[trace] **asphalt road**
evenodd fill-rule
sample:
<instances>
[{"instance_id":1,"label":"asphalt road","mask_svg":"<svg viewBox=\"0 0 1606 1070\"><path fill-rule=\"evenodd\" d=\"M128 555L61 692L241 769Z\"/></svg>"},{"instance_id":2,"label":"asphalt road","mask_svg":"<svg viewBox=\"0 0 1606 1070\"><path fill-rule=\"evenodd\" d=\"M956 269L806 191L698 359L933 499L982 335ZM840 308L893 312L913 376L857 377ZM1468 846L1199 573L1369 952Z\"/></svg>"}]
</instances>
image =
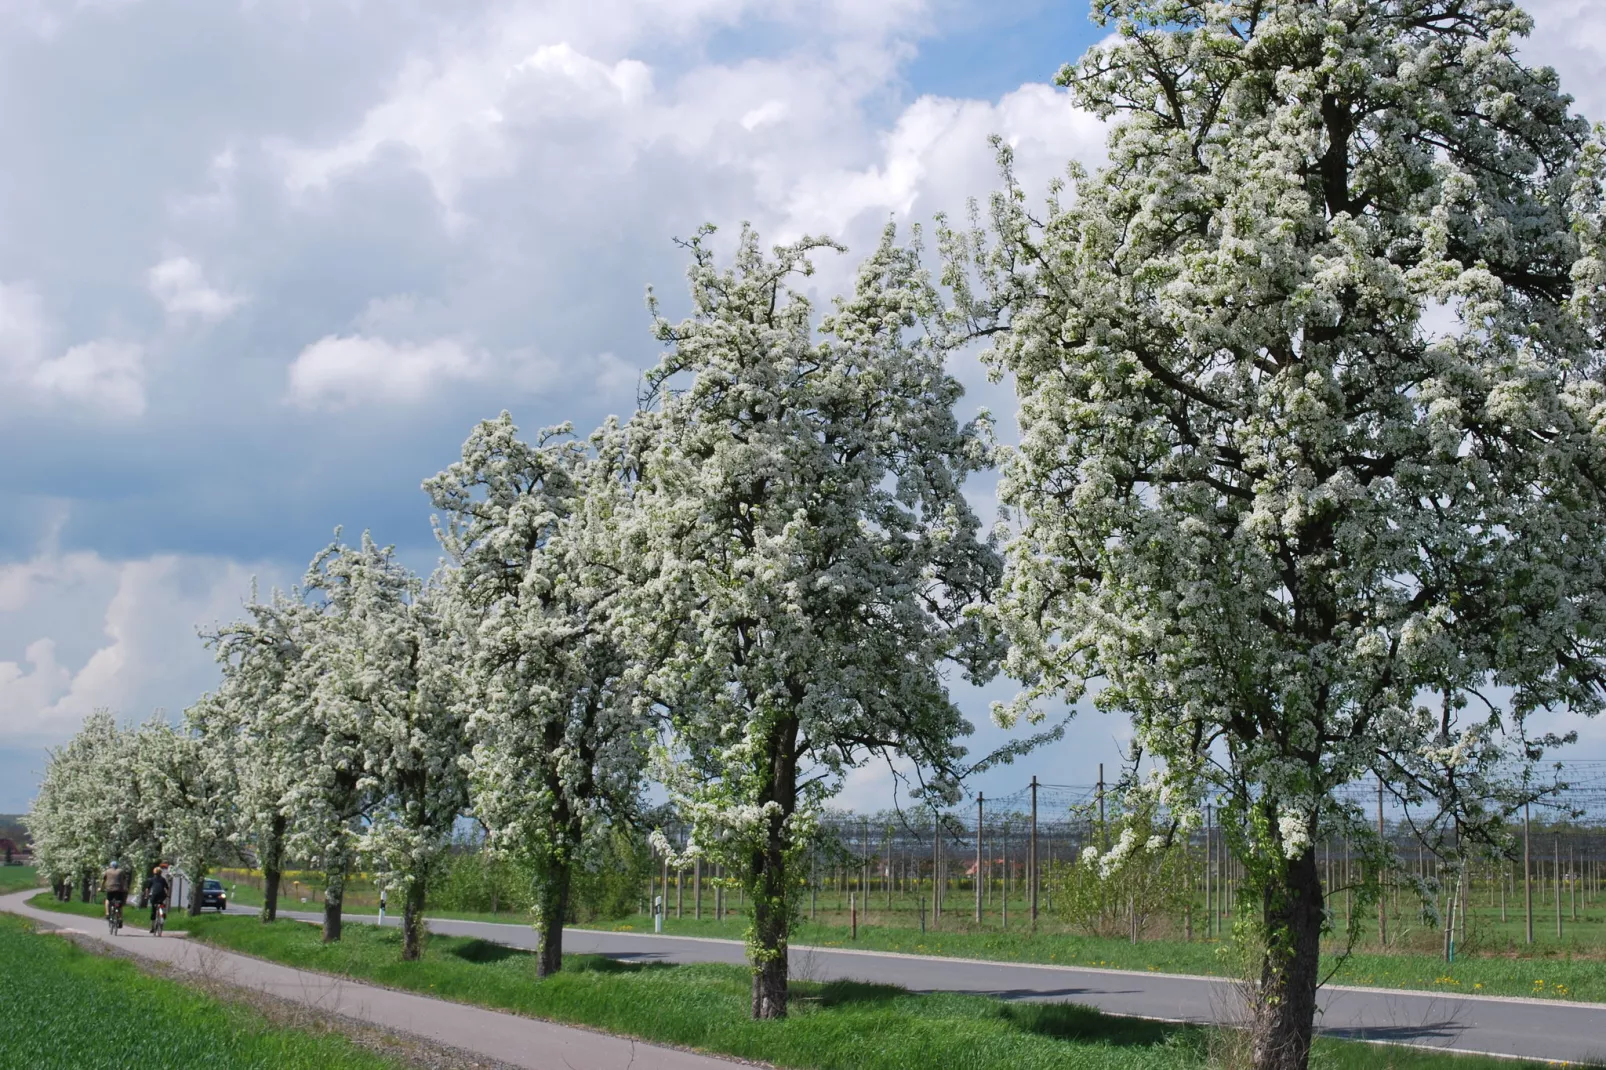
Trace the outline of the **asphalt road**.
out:
<instances>
[{"instance_id":1,"label":"asphalt road","mask_svg":"<svg viewBox=\"0 0 1606 1070\"><path fill-rule=\"evenodd\" d=\"M897 985L917 992L950 991L1007 999L1075 1002L1115 1014L1188 1022L1229 1022L1242 1019L1242 1006L1232 983L1213 978L1081 968L1002 963L829 948L793 947L790 964L795 976L819 980L845 979ZM1319 1029L1330 1036L1565 1062L1606 1065L1606 1005L1329 986L1321 991ZM742 945L734 941L569 929L564 936L564 951L641 962L744 962ZM534 948L536 931L523 925L430 919L430 928L437 933L475 937L514 947ZM291 912L287 915L317 921L320 915ZM347 920L373 922L373 917L352 915Z\"/></svg>"}]
</instances>

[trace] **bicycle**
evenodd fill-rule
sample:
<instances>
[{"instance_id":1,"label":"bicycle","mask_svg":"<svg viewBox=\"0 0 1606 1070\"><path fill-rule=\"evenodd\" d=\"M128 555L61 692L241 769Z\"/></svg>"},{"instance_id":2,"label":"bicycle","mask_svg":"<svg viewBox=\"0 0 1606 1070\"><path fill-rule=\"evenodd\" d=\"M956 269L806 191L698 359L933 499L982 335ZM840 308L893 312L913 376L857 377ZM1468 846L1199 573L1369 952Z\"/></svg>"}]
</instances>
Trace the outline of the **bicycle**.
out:
<instances>
[{"instance_id":1,"label":"bicycle","mask_svg":"<svg viewBox=\"0 0 1606 1070\"><path fill-rule=\"evenodd\" d=\"M116 937L123 925L123 902L114 901L109 904L107 916L109 935Z\"/></svg>"},{"instance_id":2,"label":"bicycle","mask_svg":"<svg viewBox=\"0 0 1606 1070\"><path fill-rule=\"evenodd\" d=\"M167 913L165 903L157 903L154 908L153 918L151 923L150 930L151 934L155 936L161 936L165 925L165 921Z\"/></svg>"}]
</instances>

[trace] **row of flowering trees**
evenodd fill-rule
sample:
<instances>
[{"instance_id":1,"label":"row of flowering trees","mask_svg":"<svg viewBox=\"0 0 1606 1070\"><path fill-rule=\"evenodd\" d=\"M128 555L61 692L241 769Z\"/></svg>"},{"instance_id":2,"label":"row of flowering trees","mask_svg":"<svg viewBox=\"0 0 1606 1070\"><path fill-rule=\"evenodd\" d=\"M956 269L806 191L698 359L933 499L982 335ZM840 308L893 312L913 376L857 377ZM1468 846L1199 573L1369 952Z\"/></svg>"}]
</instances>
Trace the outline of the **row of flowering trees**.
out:
<instances>
[{"instance_id":1,"label":"row of flowering trees","mask_svg":"<svg viewBox=\"0 0 1606 1070\"><path fill-rule=\"evenodd\" d=\"M913 761L936 796L954 797L968 726L947 694L942 664L988 676L1000 652L976 614L1002 566L960 488L990 458L986 424L957 421L958 383L946 372L937 296L914 246L899 246L892 231L863 266L857 288L816 326L810 302L788 288L826 243L808 240L766 256L753 232L743 231L731 267L717 267L704 232L691 242L692 317L655 323L666 350L641 410L582 439L563 426L524 441L506 414L473 429L457 463L425 481L447 563L425 583L370 538L321 550L298 589L249 600L244 618L209 633L223 677L174 727L159 720L125 733L100 714L54 760L29 820L45 867L80 877L112 855L171 853L197 876L231 843L252 853L266 873L264 919L272 920L286 858L324 872L324 939L340 939L343 882L359 863L401 896L406 958L418 956L427 881L464 813L484 824L490 845L532 875L541 973L558 970L575 869L608 831L637 818L648 773L668 786L692 830L685 850L737 876L753 906L754 1014L785 1014L787 938L797 909L793 862L810 847L819 807L846 769L875 756ZM155 768L179 783L132 820L121 776L142 785Z\"/></svg>"},{"instance_id":2,"label":"row of flowering trees","mask_svg":"<svg viewBox=\"0 0 1606 1070\"><path fill-rule=\"evenodd\" d=\"M692 830L679 855L710 858L747 885L755 1017L786 1013L788 936L815 815L846 769L879 756L916 769L934 798L954 798L969 727L948 695L948 668L985 680L1001 663L1024 687L1002 722L1084 696L1132 718L1131 807L1166 814L1167 826L1112 842L1102 872L1197 825L1206 802L1219 807L1251 892L1260 957L1254 1062L1263 1070L1302 1070L1308 1060L1326 908L1313 845L1343 835L1370 853L1363 898L1376 893L1389 848L1337 788L1373 775L1419 812L1435 808L1458 841L1497 835L1507 814L1536 792L1532 763L1567 734L1533 726L1538 712L1598 712L1606 679L1605 148L1546 71L1524 66L1516 46L1531 23L1510 0L1104 0L1094 8L1112 35L1059 77L1077 102L1112 121L1109 162L1034 210L1008 174L985 227L941 230L942 288L891 232L824 316L792 287L830 243L809 239L768 253L744 230L730 268L717 267L707 231L690 242L692 316L654 322L664 349L638 412L581 440L562 427L525 443L505 416L475 429L458 463L427 482L449 564L422 584L369 541L320 553L302 590L273 598L215 636L225 675L171 744L230 777L233 827L273 870L289 850L329 873L329 939L338 936L340 879L362 855L406 890L410 955L429 861L465 808L534 873L543 971L557 969L570 877L594 830L630 817L646 776L666 785ZM987 420L961 424L947 355L974 339L1018 390L1020 442L1003 460L1004 553L987 537L960 487L994 457ZM64 822L84 788L54 767L34 816L44 855L79 849Z\"/></svg>"}]
</instances>

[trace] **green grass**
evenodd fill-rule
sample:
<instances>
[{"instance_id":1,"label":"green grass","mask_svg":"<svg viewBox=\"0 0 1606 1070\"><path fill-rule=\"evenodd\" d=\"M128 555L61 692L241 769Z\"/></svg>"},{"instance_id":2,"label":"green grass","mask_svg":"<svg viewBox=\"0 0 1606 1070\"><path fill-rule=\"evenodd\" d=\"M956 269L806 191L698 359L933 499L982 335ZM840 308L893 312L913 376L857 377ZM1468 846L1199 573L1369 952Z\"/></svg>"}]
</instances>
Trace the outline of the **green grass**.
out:
<instances>
[{"instance_id":1,"label":"green grass","mask_svg":"<svg viewBox=\"0 0 1606 1070\"><path fill-rule=\"evenodd\" d=\"M742 967L717 964L684 965L632 964L594 956L567 956L563 973L540 983L535 979L533 955L482 940L433 935L423 962L401 962L399 931L354 925L337 945L324 946L314 926L284 922L267 927L251 919L208 916L191 922L193 937L226 948L304 968L460 1001L717 1053L811 1070L894 1070L918 1064L923 1070L1031 1070L1069 1066L1123 1070L1204 1068L1210 1065L1213 1031L1109 1016L1070 1004L1015 1003L958 994L913 995L899 988L856 983L795 981L793 1015L782 1022L754 1022L748 1016L750 977ZM1314 1066L1319 1070L1510 1070L1523 1064L1322 1040Z\"/></svg>"},{"instance_id":2,"label":"green grass","mask_svg":"<svg viewBox=\"0 0 1606 1070\"><path fill-rule=\"evenodd\" d=\"M41 882L34 866L0 866L0 895L39 886Z\"/></svg>"},{"instance_id":3,"label":"green grass","mask_svg":"<svg viewBox=\"0 0 1606 1070\"><path fill-rule=\"evenodd\" d=\"M47 1070L80 1070L87 1067L210 1065L240 1070L379 1070L398 1065L361 1051L344 1038L273 1027L258 1013L206 997L178 983L149 976L127 961L94 956L58 937L35 933L21 920L0 914L0 1007L5 1008L5 1028L0 1030L0 1066Z\"/></svg>"},{"instance_id":4,"label":"green grass","mask_svg":"<svg viewBox=\"0 0 1606 1070\"><path fill-rule=\"evenodd\" d=\"M793 943L989 960L1218 976L1235 975L1231 949L1203 940L1153 939L1133 944L1126 940L1067 933L979 930L948 917L945 929L930 929L925 933L899 925L860 924L856 943L846 926L803 921L794 933ZM1606 962L1599 955L1567 949L1543 956L1517 957L1489 954L1461 957L1451 966L1436 955L1405 951L1388 954L1359 950L1340 963L1336 955L1328 954L1325 971L1339 966L1330 983L1484 995L1527 996L1606 1003ZM747 919L730 915L723 921L665 918L665 933L741 940ZM623 922L596 927L619 931L652 931L649 918L638 916Z\"/></svg>"}]
</instances>

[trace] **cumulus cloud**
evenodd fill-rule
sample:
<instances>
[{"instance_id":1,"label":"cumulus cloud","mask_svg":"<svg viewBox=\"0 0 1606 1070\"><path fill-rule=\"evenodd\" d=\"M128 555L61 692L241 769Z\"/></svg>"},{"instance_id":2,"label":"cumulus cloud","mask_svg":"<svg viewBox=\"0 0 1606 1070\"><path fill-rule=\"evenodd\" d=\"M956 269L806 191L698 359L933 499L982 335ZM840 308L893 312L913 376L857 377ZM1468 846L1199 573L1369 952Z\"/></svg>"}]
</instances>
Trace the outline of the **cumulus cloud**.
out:
<instances>
[{"instance_id":1,"label":"cumulus cloud","mask_svg":"<svg viewBox=\"0 0 1606 1070\"><path fill-rule=\"evenodd\" d=\"M143 359L144 349L138 344L109 340L98 340L71 347L62 356L43 361L34 370L30 381L42 393L115 416L138 417L144 413L146 406Z\"/></svg>"},{"instance_id":2,"label":"cumulus cloud","mask_svg":"<svg viewBox=\"0 0 1606 1070\"><path fill-rule=\"evenodd\" d=\"M304 408L345 408L367 402L417 402L429 396L434 389L445 384L482 378L490 366L487 359L455 340L443 339L417 344L360 335L325 336L303 349L289 370L290 398Z\"/></svg>"},{"instance_id":3,"label":"cumulus cloud","mask_svg":"<svg viewBox=\"0 0 1606 1070\"><path fill-rule=\"evenodd\" d=\"M111 339L100 339L72 346L59 356L49 356L52 331L37 292L27 283L0 284L0 379L9 381L13 389L78 410L123 417L138 417L146 410L144 350L139 344Z\"/></svg>"},{"instance_id":4,"label":"cumulus cloud","mask_svg":"<svg viewBox=\"0 0 1606 1070\"><path fill-rule=\"evenodd\" d=\"M56 741L72 731L87 713L105 707L123 716L144 717L160 707L176 712L214 684L217 667L196 634L196 628L233 618L248 591L253 572L246 565L218 557L164 555L118 561L90 552L63 553L52 547L43 549L29 559L0 566L0 746ZM281 577L269 567L264 578L271 582Z\"/></svg>"},{"instance_id":5,"label":"cumulus cloud","mask_svg":"<svg viewBox=\"0 0 1606 1070\"><path fill-rule=\"evenodd\" d=\"M147 271L147 282L150 292L162 306L170 321L198 320L204 322L214 322L229 316L243 301L242 297L219 290L208 282L199 264L184 255L165 258Z\"/></svg>"}]
</instances>

